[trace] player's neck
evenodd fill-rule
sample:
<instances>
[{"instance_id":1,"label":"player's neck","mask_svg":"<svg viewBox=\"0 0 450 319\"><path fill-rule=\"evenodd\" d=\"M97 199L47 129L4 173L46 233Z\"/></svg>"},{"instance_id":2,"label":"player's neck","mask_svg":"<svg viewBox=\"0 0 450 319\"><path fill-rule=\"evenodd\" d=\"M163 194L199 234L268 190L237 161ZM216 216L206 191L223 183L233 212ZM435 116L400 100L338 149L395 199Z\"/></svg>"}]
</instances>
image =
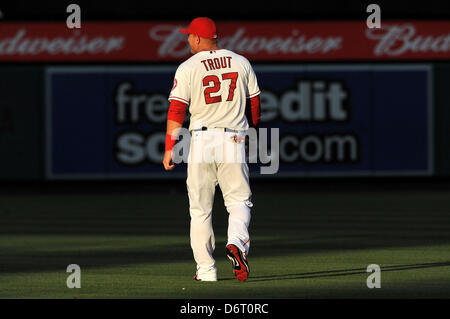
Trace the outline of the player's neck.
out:
<instances>
[{"instance_id":1,"label":"player's neck","mask_svg":"<svg viewBox=\"0 0 450 319\"><path fill-rule=\"evenodd\" d=\"M198 52L206 51L219 50L221 49L216 45L210 45L208 46L202 47Z\"/></svg>"}]
</instances>

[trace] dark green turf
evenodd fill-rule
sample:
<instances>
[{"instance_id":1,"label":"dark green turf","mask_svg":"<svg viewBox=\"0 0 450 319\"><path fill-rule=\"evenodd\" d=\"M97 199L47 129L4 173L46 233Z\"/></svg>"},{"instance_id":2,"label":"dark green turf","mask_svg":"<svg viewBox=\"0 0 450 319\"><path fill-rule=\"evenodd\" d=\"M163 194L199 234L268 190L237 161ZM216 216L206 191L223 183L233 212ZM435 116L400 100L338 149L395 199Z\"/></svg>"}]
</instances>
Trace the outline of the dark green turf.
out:
<instances>
[{"instance_id":1,"label":"dark green turf","mask_svg":"<svg viewBox=\"0 0 450 319\"><path fill-rule=\"evenodd\" d=\"M186 195L183 191L168 193L129 192L108 194L92 192L33 195L0 195L0 298L351 298L450 298L450 192L446 191L277 191L275 187L265 191L255 191L253 215L250 230L253 239L249 259L252 271L249 280L243 284L234 279L229 263L224 254L227 215L219 192L216 198L214 216L216 240L216 257L220 281L213 283L194 282L192 278L195 268L189 244L189 220ZM70 264L79 264L82 272L81 289L67 289L66 284L66 267ZM381 289L368 289L366 267L370 264L381 265Z\"/></svg>"}]
</instances>

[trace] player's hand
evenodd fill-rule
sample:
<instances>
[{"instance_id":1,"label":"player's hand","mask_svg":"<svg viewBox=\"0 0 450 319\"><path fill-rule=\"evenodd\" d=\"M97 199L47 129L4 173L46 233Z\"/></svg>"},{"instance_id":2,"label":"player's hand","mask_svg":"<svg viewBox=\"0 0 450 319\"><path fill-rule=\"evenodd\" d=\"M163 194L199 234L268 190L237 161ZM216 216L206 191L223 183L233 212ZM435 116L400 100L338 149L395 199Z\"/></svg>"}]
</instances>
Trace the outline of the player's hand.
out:
<instances>
[{"instance_id":1,"label":"player's hand","mask_svg":"<svg viewBox=\"0 0 450 319\"><path fill-rule=\"evenodd\" d=\"M163 158L163 163L165 170L170 170L174 169L175 165L172 160L172 151L165 151L164 160Z\"/></svg>"}]
</instances>

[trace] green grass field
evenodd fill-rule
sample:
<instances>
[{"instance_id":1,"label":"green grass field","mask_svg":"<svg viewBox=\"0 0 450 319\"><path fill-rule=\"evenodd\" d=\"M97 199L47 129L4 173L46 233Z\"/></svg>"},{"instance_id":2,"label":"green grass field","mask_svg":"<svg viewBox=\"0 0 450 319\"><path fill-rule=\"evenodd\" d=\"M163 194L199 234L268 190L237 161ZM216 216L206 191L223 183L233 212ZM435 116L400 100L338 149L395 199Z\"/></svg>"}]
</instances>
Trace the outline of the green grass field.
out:
<instances>
[{"instance_id":1,"label":"green grass field","mask_svg":"<svg viewBox=\"0 0 450 319\"><path fill-rule=\"evenodd\" d=\"M211 283L192 281L195 267L189 243L189 221L187 196L182 187L170 192L97 191L93 188L89 190L69 192L48 192L16 194L9 192L0 196L0 298L289 298L450 298L450 191L404 190L302 190L280 191L276 184L271 187L255 187L254 192L254 206L250 230L252 239L250 256L251 276L246 283L236 281L224 252L227 217L220 191L217 191L213 218L216 238L216 257L219 281ZM66 266L77 263L81 268L81 289L66 288ZM370 264L378 264L381 268L381 288L368 289L366 285L368 274L365 268ZM182 185L183 181L173 181Z\"/></svg>"}]
</instances>

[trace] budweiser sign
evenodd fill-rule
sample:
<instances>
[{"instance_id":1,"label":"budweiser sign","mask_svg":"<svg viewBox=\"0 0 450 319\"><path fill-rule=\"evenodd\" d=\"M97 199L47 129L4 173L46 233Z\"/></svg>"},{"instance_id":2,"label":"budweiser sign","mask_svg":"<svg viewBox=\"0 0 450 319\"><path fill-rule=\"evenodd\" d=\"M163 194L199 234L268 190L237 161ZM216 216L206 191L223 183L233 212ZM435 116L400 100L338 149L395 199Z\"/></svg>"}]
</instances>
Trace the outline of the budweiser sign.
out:
<instances>
[{"instance_id":1,"label":"budweiser sign","mask_svg":"<svg viewBox=\"0 0 450 319\"><path fill-rule=\"evenodd\" d=\"M250 61L293 61L376 60L450 60L450 21L383 21L381 29L368 29L364 21L358 22L327 22L218 22L219 46L246 56ZM122 23L102 23L84 22L81 29L68 29L64 23L0 23L0 61L40 61L44 62L59 61L91 61L132 62L183 61L191 55L185 36L177 31L187 23Z\"/></svg>"},{"instance_id":2,"label":"budweiser sign","mask_svg":"<svg viewBox=\"0 0 450 319\"><path fill-rule=\"evenodd\" d=\"M123 47L124 37L113 37L115 36L106 37L98 36L94 37L80 36L80 32L76 32L72 35L67 37L56 37L52 38L40 37L34 37L27 35L27 29L21 27L11 38L7 38L0 40L0 55L15 55L30 56L43 54L56 55L60 54L64 55L99 54L108 54L114 51L121 50Z\"/></svg>"},{"instance_id":3,"label":"budweiser sign","mask_svg":"<svg viewBox=\"0 0 450 319\"><path fill-rule=\"evenodd\" d=\"M285 35L274 35L272 36L263 34L259 35L252 34L246 27L238 27L234 32L222 37L219 42L220 47L234 51L237 53L249 55L259 55L263 54L272 55L281 54L286 55L297 54L324 54L341 49L342 36L308 36L302 33L297 29L291 29L289 34ZM173 25L160 25L151 29L149 33L150 39L160 43L158 50L158 54L162 57L169 56L176 57L185 56L190 52L186 42L186 36L178 32L180 28Z\"/></svg>"},{"instance_id":4,"label":"budweiser sign","mask_svg":"<svg viewBox=\"0 0 450 319\"><path fill-rule=\"evenodd\" d=\"M408 54L416 54L420 53L435 54L447 54L447 58L450 51L450 28L448 32L435 35L429 34L418 34L417 30L414 24L404 23L406 24L397 24L389 25L379 31L373 31L377 29L366 29L366 35L368 39L375 40L376 42L373 52L375 56L384 56L382 55L393 57Z\"/></svg>"}]
</instances>

